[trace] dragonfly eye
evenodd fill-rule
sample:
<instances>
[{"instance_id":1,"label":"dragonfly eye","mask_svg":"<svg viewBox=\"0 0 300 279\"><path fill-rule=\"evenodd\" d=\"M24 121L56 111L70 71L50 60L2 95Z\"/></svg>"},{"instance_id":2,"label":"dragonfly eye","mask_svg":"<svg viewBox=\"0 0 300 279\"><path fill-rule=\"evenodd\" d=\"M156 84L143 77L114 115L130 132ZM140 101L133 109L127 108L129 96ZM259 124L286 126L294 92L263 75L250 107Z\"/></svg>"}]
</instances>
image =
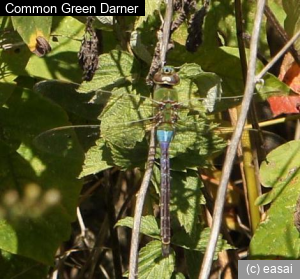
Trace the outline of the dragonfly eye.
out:
<instances>
[{"instance_id":1,"label":"dragonfly eye","mask_svg":"<svg viewBox=\"0 0 300 279\"><path fill-rule=\"evenodd\" d=\"M162 73L165 74L173 74L175 71L173 67L169 66L164 66L162 70Z\"/></svg>"}]
</instances>

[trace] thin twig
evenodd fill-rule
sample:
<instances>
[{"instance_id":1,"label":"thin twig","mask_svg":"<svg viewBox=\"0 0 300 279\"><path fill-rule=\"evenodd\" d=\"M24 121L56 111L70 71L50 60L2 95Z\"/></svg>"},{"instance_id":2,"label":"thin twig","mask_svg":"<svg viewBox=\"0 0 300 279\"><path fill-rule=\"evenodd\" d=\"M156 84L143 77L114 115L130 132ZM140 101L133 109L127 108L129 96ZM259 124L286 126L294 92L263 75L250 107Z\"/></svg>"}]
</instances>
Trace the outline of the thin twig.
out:
<instances>
[{"instance_id":1,"label":"thin twig","mask_svg":"<svg viewBox=\"0 0 300 279\"><path fill-rule=\"evenodd\" d=\"M135 208L133 226L132 230L131 245L130 251L129 268L129 279L133 279L137 278L138 256L139 233L144 202L150 181L152 174L155 156L155 126L151 130L150 143L147 164L147 168L144 175L141 187L139 191L137 199Z\"/></svg>"},{"instance_id":2,"label":"thin twig","mask_svg":"<svg viewBox=\"0 0 300 279\"><path fill-rule=\"evenodd\" d=\"M226 156L224 166L215 204L212 227L209 242L205 254L199 277L201 279L205 279L209 277L211 267L219 233L222 219L227 187L238 145L241 137L253 94L255 87L255 68L257 52L257 47L260 27L264 10L265 0L259 0L257 3L257 10L253 30L250 48L250 55L244 98L241 107L241 113L229 147Z\"/></svg>"},{"instance_id":3,"label":"thin twig","mask_svg":"<svg viewBox=\"0 0 300 279\"><path fill-rule=\"evenodd\" d=\"M162 26L158 31L157 34L157 38L158 40L155 48L153 57L149 71L149 72L146 78L146 83L149 85L153 86L153 77L156 72L162 67L165 65L166 61L166 54L169 49L170 49L169 45L171 30L172 19L173 9L173 0L168 0L165 16Z\"/></svg>"},{"instance_id":4,"label":"thin twig","mask_svg":"<svg viewBox=\"0 0 300 279\"><path fill-rule=\"evenodd\" d=\"M173 0L168 0L167 8L164 20L163 32L162 43L161 41L160 58L161 66L164 66L166 62L166 54L168 50L168 48L170 37L170 32L172 20L173 10Z\"/></svg>"},{"instance_id":5,"label":"thin twig","mask_svg":"<svg viewBox=\"0 0 300 279\"><path fill-rule=\"evenodd\" d=\"M255 79L257 83L267 72L279 59L285 52L289 50L290 46L300 37L300 29L288 42L272 59L261 71L260 73L256 75Z\"/></svg>"},{"instance_id":6,"label":"thin twig","mask_svg":"<svg viewBox=\"0 0 300 279\"><path fill-rule=\"evenodd\" d=\"M109 224L108 220L108 216L106 213L104 220L96 238L93 250L86 261L84 265L81 269L79 273L76 277L76 279L80 279L85 278L85 274L88 269L89 268L90 268L88 276L90 276L89 274L94 274L94 271L99 258L100 253L103 249L103 244L104 240L107 236L108 229L107 228Z\"/></svg>"}]
</instances>

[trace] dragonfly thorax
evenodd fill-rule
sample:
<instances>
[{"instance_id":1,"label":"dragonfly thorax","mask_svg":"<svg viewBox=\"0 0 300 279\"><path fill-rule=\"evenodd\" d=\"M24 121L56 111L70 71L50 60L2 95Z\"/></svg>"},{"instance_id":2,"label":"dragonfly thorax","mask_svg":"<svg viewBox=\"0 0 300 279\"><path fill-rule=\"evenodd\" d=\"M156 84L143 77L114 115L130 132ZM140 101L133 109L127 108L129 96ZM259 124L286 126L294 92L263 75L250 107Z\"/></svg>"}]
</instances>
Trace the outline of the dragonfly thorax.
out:
<instances>
[{"instance_id":1,"label":"dragonfly thorax","mask_svg":"<svg viewBox=\"0 0 300 279\"><path fill-rule=\"evenodd\" d=\"M156 101L161 102L174 102L172 103L178 102L178 94L177 90L171 87L161 87L155 91L153 95L153 97Z\"/></svg>"},{"instance_id":2,"label":"dragonfly thorax","mask_svg":"<svg viewBox=\"0 0 300 279\"><path fill-rule=\"evenodd\" d=\"M155 74L154 78L154 82L160 87L154 91L153 97L159 104L156 108L156 115L154 120L157 128L162 133L170 131L172 133L168 137L170 141L174 134L174 125L178 119L178 110L179 106L178 101L178 92L173 86L179 84L179 77L175 71L173 67L165 66L159 72ZM160 136L158 138L163 138L166 136Z\"/></svg>"},{"instance_id":3,"label":"dragonfly thorax","mask_svg":"<svg viewBox=\"0 0 300 279\"><path fill-rule=\"evenodd\" d=\"M174 124L177 122L178 118L178 111L177 113L178 107L178 103L174 102L165 102L158 106L156 114L155 119L156 126L160 129L169 130L174 130Z\"/></svg>"}]
</instances>

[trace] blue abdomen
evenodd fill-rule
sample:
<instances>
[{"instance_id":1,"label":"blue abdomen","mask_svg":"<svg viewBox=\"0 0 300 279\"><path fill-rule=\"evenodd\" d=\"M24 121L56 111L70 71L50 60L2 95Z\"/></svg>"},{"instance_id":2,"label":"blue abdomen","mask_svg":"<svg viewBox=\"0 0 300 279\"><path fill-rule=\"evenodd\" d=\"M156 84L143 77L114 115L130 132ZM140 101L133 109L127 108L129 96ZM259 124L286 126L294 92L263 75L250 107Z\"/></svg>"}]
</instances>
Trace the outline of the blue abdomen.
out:
<instances>
[{"instance_id":1,"label":"blue abdomen","mask_svg":"<svg viewBox=\"0 0 300 279\"><path fill-rule=\"evenodd\" d=\"M157 130L156 132L158 141L159 143L164 142L169 142L167 143L171 142L172 139L174 135L174 131L162 130Z\"/></svg>"}]
</instances>

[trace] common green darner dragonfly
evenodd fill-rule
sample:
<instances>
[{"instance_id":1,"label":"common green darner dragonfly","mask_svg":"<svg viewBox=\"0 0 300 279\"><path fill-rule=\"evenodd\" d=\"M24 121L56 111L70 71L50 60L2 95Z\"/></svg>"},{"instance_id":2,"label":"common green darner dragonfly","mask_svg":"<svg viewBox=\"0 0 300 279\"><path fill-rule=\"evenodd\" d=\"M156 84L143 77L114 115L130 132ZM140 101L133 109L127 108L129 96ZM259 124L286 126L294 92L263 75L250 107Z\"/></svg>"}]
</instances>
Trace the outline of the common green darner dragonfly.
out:
<instances>
[{"instance_id":1,"label":"common green darner dragonfly","mask_svg":"<svg viewBox=\"0 0 300 279\"><path fill-rule=\"evenodd\" d=\"M179 76L172 67L166 66L154 76L154 82L159 86L154 92L153 99L138 96L126 93L121 89L111 92L99 90L93 99L93 104L88 104L91 108L95 103L106 104L100 116L101 123L100 127L101 141L98 148L105 148L108 144L115 160L113 164L117 164L116 159L125 153L132 153L134 149L140 150L147 145L144 139L147 125L155 125L157 138L160 148L160 167L161 171L160 180L161 185L160 206L160 212L162 252L165 257L170 253L171 226L170 221L170 157L175 159L172 168L180 170L182 166L177 162L185 160L185 167L194 167L203 164L204 159L208 158L225 146L221 138L214 134L215 125L211 124L204 112L213 110L215 105L221 100L219 96L220 85L215 79L210 88L214 88L212 98L189 98L189 96L179 96L180 91L173 88L179 86ZM49 146L49 152L53 152L53 140L58 135L68 135L68 131L72 129L77 131L82 130L88 140L90 131L99 131L99 125L62 127L46 131L37 138L38 145ZM183 83L191 87L195 86L191 79L184 79ZM61 145L61 153L67 152L70 147ZM230 101L239 101L239 97L228 97ZM140 153L141 161L146 161ZM131 162L127 162L130 166L135 165ZM183 75L189 71L181 71Z\"/></svg>"}]
</instances>

